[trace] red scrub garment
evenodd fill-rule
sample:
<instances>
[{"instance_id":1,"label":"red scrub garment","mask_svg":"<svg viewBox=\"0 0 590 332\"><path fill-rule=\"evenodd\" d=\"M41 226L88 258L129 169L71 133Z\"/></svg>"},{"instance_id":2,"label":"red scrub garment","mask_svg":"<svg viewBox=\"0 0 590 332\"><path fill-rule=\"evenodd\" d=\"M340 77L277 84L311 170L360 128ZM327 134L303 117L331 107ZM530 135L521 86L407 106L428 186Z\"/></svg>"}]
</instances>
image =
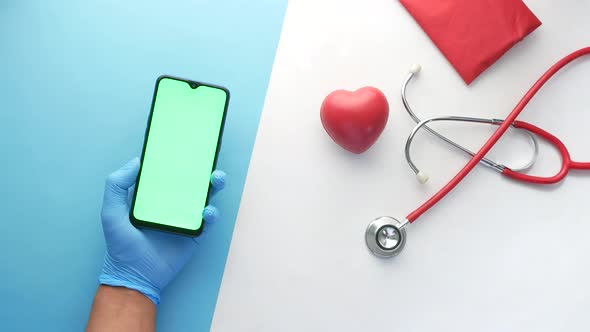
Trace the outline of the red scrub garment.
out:
<instances>
[{"instance_id":1,"label":"red scrub garment","mask_svg":"<svg viewBox=\"0 0 590 332\"><path fill-rule=\"evenodd\" d=\"M515 44L542 24L521 0L399 0L422 28L460 75L466 84L470 84L474 79L496 61Z\"/></svg>"}]
</instances>

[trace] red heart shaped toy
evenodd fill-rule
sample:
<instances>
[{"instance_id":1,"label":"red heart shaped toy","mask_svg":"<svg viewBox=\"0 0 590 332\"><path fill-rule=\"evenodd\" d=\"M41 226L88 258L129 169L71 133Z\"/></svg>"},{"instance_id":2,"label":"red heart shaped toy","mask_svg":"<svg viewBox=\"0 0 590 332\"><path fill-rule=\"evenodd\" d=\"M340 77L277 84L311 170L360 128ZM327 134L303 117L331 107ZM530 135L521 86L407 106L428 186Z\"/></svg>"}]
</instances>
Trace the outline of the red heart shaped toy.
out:
<instances>
[{"instance_id":1,"label":"red heart shaped toy","mask_svg":"<svg viewBox=\"0 0 590 332\"><path fill-rule=\"evenodd\" d=\"M389 110L389 106L386 97L379 89L372 87L364 87L353 92L344 90L338 90L331 93L327 96L322 104L320 114L321 120L324 128L328 134L338 145L347 150L354 153L359 154L369 149L376 141L384 129L388 120Z\"/></svg>"}]
</instances>

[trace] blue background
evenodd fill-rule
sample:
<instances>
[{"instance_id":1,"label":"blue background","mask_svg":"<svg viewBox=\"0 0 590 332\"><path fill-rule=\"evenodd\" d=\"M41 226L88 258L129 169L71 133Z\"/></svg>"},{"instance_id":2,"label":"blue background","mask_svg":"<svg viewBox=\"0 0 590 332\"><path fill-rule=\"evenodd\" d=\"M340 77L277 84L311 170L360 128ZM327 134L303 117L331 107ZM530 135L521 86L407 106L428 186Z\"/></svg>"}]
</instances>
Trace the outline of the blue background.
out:
<instances>
[{"instance_id":1,"label":"blue background","mask_svg":"<svg viewBox=\"0 0 590 332\"><path fill-rule=\"evenodd\" d=\"M222 211L222 219L204 241L200 251L168 289L164 291L158 318L158 328L167 331L205 331L209 329L260 115L286 6L286 0L239 1L233 0L163 1L149 4L144 1L45 1L1 0L0 5L0 218L2 225L0 233L0 329L6 331L81 331L85 326L105 252L99 215L105 177L140 152L155 79L163 73L226 86L232 92L219 166L229 174L227 188L212 200Z\"/></svg>"}]
</instances>

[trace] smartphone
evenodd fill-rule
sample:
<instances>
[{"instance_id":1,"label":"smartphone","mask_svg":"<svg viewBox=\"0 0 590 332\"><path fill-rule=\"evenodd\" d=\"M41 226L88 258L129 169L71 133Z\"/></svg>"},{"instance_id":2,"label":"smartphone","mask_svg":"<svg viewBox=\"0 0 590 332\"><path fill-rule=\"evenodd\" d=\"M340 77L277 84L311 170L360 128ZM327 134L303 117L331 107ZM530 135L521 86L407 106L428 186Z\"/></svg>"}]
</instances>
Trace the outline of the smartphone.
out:
<instances>
[{"instance_id":1,"label":"smartphone","mask_svg":"<svg viewBox=\"0 0 590 332\"><path fill-rule=\"evenodd\" d=\"M204 225L202 213L208 202L211 187L210 182L211 173L215 168L229 101L229 91L223 87L169 76L162 76L157 79L145 136L140 168L130 212L130 219L133 225L137 227L156 229L195 237L200 234Z\"/></svg>"}]
</instances>

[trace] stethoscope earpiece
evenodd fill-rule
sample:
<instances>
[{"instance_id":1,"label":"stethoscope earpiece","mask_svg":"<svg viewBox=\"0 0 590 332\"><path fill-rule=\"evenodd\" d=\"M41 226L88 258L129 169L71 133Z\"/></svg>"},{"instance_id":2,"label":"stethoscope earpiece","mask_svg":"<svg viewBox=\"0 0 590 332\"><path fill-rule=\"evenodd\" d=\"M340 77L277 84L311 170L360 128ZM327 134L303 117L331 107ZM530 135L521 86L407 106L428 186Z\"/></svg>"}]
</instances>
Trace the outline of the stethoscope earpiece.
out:
<instances>
[{"instance_id":1,"label":"stethoscope earpiece","mask_svg":"<svg viewBox=\"0 0 590 332\"><path fill-rule=\"evenodd\" d=\"M422 67L421 66L420 64L413 64L410 68L409 72L412 74L416 74L420 72Z\"/></svg>"},{"instance_id":2,"label":"stethoscope earpiece","mask_svg":"<svg viewBox=\"0 0 590 332\"><path fill-rule=\"evenodd\" d=\"M419 182L419 183L424 184L429 180L429 176L422 171L419 171L416 175L416 177Z\"/></svg>"}]
</instances>

